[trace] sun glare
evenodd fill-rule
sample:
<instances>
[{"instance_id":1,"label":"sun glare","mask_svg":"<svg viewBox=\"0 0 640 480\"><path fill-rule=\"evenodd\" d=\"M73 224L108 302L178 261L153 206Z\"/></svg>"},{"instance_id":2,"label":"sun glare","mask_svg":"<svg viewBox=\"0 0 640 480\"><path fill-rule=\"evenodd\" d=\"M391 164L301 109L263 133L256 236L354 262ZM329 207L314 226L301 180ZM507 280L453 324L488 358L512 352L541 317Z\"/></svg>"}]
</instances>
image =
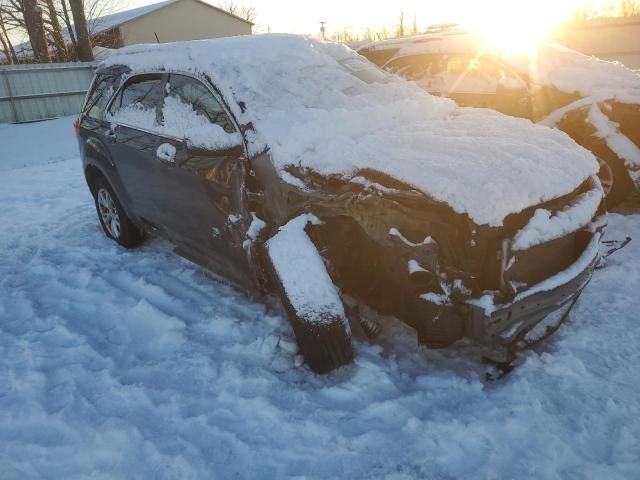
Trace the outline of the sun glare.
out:
<instances>
[{"instance_id":1,"label":"sun glare","mask_svg":"<svg viewBox=\"0 0 640 480\"><path fill-rule=\"evenodd\" d=\"M537 2L527 5L520 1L500 2L488 2L482 10L475 10L465 22L465 26L481 33L485 38L489 46L509 50L526 51L534 49L549 38L551 33L567 20L573 11L581 4L581 0L538 0Z\"/></svg>"}]
</instances>

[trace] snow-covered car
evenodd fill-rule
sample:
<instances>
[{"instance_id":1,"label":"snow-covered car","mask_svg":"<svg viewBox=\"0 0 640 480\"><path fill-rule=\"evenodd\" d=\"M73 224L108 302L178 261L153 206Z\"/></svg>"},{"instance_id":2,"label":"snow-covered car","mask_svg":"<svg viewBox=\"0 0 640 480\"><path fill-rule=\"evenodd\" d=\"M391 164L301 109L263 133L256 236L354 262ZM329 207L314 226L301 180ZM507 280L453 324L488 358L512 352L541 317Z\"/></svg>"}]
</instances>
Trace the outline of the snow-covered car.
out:
<instances>
[{"instance_id":1,"label":"snow-covered car","mask_svg":"<svg viewBox=\"0 0 640 480\"><path fill-rule=\"evenodd\" d=\"M578 143L593 152L601 163L600 179L607 194L607 203L610 208L624 200L633 189L640 185L640 75L617 63L603 61L554 44L548 44L531 51L507 50L489 46L482 36L452 28L439 32L371 43L358 48L358 52L387 71L399 74L415 82L430 93L451 98L462 106L491 108L505 114L527 118L565 131Z\"/></svg>"},{"instance_id":2,"label":"snow-covered car","mask_svg":"<svg viewBox=\"0 0 640 480\"><path fill-rule=\"evenodd\" d=\"M431 347L445 347L466 336L482 344L485 357L501 363L510 361L517 349L534 342L557 327L590 278L598 257L603 221L603 193L596 175L598 165L594 157L561 132L486 110L460 108L451 100L433 97L414 85L384 72L342 45L285 35L263 35L214 40L128 47L115 52L99 66L77 125L85 175L105 234L127 248L140 245L144 232L157 233L175 243L177 252L255 296L271 293L280 298L292 324L302 356L313 370L324 373L353 359L352 326L362 333L377 330L357 313L363 304L383 314L393 314L415 328L420 342Z\"/></svg>"}]
</instances>

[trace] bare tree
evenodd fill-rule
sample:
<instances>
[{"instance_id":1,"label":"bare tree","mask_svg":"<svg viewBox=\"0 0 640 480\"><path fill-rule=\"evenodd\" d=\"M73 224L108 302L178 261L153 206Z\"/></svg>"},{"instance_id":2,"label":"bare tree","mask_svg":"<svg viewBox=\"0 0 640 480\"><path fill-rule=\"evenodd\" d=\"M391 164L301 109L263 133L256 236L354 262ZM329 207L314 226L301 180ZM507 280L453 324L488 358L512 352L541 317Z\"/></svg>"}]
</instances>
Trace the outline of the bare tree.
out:
<instances>
[{"instance_id":1,"label":"bare tree","mask_svg":"<svg viewBox=\"0 0 640 480\"><path fill-rule=\"evenodd\" d=\"M50 61L48 47L42 15L42 9L38 4L36 0L22 0L22 13L25 27L27 31L31 45L34 58L36 62L44 63Z\"/></svg>"},{"instance_id":2,"label":"bare tree","mask_svg":"<svg viewBox=\"0 0 640 480\"><path fill-rule=\"evenodd\" d=\"M77 49L77 43L74 31L73 30L68 8L67 7L67 0L61 0L62 14L72 46L75 52Z\"/></svg>"},{"instance_id":3,"label":"bare tree","mask_svg":"<svg viewBox=\"0 0 640 480\"><path fill-rule=\"evenodd\" d=\"M399 22L396 29L397 35L397 37L403 37L405 33L404 18L404 13L402 9L400 11Z\"/></svg>"},{"instance_id":4,"label":"bare tree","mask_svg":"<svg viewBox=\"0 0 640 480\"><path fill-rule=\"evenodd\" d=\"M618 7L619 15L625 17L629 17L636 16L640 15L640 1L636 0L620 0Z\"/></svg>"},{"instance_id":5,"label":"bare tree","mask_svg":"<svg viewBox=\"0 0 640 480\"><path fill-rule=\"evenodd\" d=\"M575 10L571 18L572 21L579 22L589 20L596 18L627 17L640 16L640 0L613 0L603 5L599 8L596 8L592 5L586 4Z\"/></svg>"},{"instance_id":6,"label":"bare tree","mask_svg":"<svg viewBox=\"0 0 640 480\"><path fill-rule=\"evenodd\" d=\"M84 8L84 4L83 0L69 0L70 7L72 12L77 43L77 50L79 61L92 61L93 57L89 33Z\"/></svg>"},{"instance_id":7,"label":"bare tree","mask_svg":"<svg viewBox=\"0 0 640 480\"><path fill-rule=\"evenodd\" d=\"M231 14L244 19L254 24L257 14L257 10L253 7L242 5L233 0L220 0L218 4L219 8Z\"/></svg>"},{"instance_id":8,"label":"bare tree","mask_svg":"<svg viewBox=\"0 0 640 480\"><path fill-rule=\"evenodd\" d=\"M414 35L418 33L417 20L416 16L414 15L413 19L412 30L412 34L414 34Z\"/></svg>"},{"instance_id":9,"label":"bare tree","mask_svg":"<svg viewBox=\"0 0 640 480\"><path fill-rule=\"evenodd\" d=\"M46 30L56 51L56 56L58 60L68 60L68 54L65 40L63 36L59 20L59 14L54 4L53 0L43 0L46 6L47 17L44 21Z\"/></svg>"},{"instance_id":10,"label":"bare tree","mask_svg":"<svg viewBox=\"0 0 640 480\"><path fill-rule=\"evenodd\" d=\"M346 26L342 31L332 33L329 38L333 41L342 42L351 42L367 40L373 41L374 40L381 40L393 37L396 31L390 32L386 27L382 27L377 31L370 27L366 27L354 31Z\"/></svg>"},{"instance_id":11,"label":"bare tree","mask_svg":"<svg viewBox=\"0 0 640 480\"><path fill-rule=\"evenodd\" d=\"M573 14L571 16L570 21L575 22L581 22L592 19L598 17L599 13L593 6L594 5L585 4L574 10Z\"/></svg>"},{"instance_id":12,"label":"bare tree","mask_svg":"<svg viewBox=\"0 0 640 480\"><path fill-rule=\"evenodd\" d=\"M0 30L0 41L4 55L4 59L0 59L0 63L9 62L10 64L14 63L12 58L11 58L9 49L3 33Z\"/></svg>"},{"instance_id":13,"label":"bare tree","mask_svg":"<svg viewBox=\"0 0 640 480\"><path fill-rule=\"evenodd\" d=\"M0 36L7 61L11 64L18 63L18 59L14 48L9 35L7 26L5 22L5 18L3 14L3 10L4 9L0 8Z\"/></svg>"}]
</instances>

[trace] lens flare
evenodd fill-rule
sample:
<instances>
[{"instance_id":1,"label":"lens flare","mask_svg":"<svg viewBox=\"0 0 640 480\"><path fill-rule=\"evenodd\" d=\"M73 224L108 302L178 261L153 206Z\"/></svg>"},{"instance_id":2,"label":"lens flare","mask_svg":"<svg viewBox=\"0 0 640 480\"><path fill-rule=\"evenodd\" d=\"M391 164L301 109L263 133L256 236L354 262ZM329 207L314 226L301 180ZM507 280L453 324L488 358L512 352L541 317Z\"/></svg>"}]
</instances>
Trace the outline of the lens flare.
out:
<instances>
[{"instance_id":1,"label":"lens flare","mask_svg":"<svg viewBox=\"0 0 640 480\"><path fill-rule=\"evenodd\" d=\"M524 2L516 1L496 1L483 3L483 8L477 7L466 13L464 27L481 33L490 47L518 51L531 51L544 42L549 40L551 34L565 22L580 4L581 0L539 0L528 5Z\"/></svg>"}]
</instances>

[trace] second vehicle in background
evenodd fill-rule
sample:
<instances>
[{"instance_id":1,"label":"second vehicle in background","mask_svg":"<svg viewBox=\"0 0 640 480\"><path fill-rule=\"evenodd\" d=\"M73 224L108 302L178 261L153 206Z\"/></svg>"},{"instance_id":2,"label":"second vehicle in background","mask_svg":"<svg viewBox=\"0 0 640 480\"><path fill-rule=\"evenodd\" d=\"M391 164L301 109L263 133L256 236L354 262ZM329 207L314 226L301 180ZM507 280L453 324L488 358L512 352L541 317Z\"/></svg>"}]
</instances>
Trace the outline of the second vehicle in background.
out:
<instances>
[{"instance_id":1,"label":"second vehicle in background","mask_svg":"<svg viewBox=\"0 0 640 480\"><path fill-rule=\"evenodd\" d=\"M557 45L546 45L529 52L510 51L489 46L481 36L451 27L445 30L397 39L370 43L358 49L359 53L386 70L413 81L432 94L450 97L462 106L490 108L509 115L526 118L563 130L582 146L592 151L601 163L600 179L607 194L608 207L612 207L623 201L640 182L640 76L620 64L602 61Z\"/></svg>"}]
</instances>

